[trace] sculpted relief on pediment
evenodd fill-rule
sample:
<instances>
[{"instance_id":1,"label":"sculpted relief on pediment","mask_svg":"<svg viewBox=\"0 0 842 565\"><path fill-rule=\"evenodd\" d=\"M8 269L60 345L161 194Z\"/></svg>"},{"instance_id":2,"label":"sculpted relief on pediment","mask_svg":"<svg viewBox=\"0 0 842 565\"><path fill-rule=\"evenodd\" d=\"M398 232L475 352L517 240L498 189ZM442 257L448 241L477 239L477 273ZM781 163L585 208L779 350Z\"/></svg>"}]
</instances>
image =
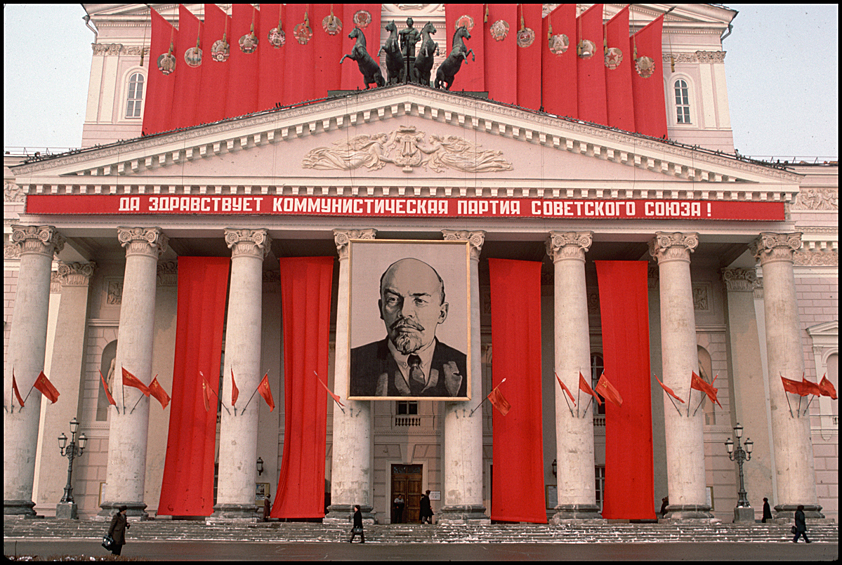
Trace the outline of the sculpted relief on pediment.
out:
<instances>
[{"instance_id":1,"label":"sculpted relief on pediment","mask_svg":"<svg viewBox=\"0 0 842 565\"><path fill-rule=\"evenodd\" d=\"M404 172L410 173L416 168L428 168L439 173L449 169L470 173L489 173L513 170L512 163L506 160L500 150L482 150L481 146L458 136L431 134L427 140L427 134L416 130L416 126L402 126L390 133L384 133L357 135L349 140L334 142L331 147L317 147L308 152L301 163L304 169L337 170L347 170L365 168L371 171L383 169L387 164L401 167Z\"/></svg>"}]
</instances>

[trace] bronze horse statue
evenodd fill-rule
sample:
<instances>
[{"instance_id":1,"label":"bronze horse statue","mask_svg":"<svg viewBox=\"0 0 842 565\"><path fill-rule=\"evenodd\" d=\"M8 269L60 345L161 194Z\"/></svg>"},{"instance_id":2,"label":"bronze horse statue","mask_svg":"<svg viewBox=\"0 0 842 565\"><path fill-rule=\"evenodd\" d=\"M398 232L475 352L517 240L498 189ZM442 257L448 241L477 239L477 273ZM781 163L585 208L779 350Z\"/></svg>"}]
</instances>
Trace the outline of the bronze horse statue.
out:
<instances>
[{"instance_id":1,"label":"bronze horse statue","mask_svg":"<svg viewBox=\"0 0 842 565\"><path fill-rule=\"evenodd\" d=\"M456 73L460 70L463 59L467 63L467 54L472 54L472 61L475 61L475 55L472 49L467 49L464 44L463 38L468 40L472 37L465 26L460 26L454 34L452 43L453 47L447 58L439 67L436 74L435 84L435 88L441 88L443 83L447 83L446 89L450 90Z\"/></svg>"},{"instance_id":2,"label":"bronze horse statue","mask_svg":"<svg viewBox=\"0 0 842 565\"><path fill-rule=\"evenodd\" d=\"M434 56L438 51L438 44L429 35L437 33L432 23L428 22L421 30L422 39L421 44L412 72L412 81L425 86L430 86L430 76L434 60Z\"/></svg>"},{"instance_id":3,"label":"bronze horse statue","mask_svg":"<svg viewBox=\"0 0 842 565\"><path fill-rule=\"evenodd\" d=\"M384 28L391 33L384 45L378 53L378 57L385 50L386 56L387 80L388 84L399 84L405 82L405 78L406 72L403 55L402 55L398 37L397 29L394 19Z\"/></svg>"},{"instance_id":4,"label":"bronze horse statue","mask_svg":"<svg viewBox=\"0 0 842 565\"><path fill-rule=\"evenodd\" d=\"M367 51L365 36L361 30L355 27L348 37L353 39L356 38L356 42L350 54L345 54L340 60L340 65L347 58L354 59L357 63L367 89L369 89L369 85L372 83L379 87L385 86L385 82L378 64L370 55Z\"/></svg>"}]
</instances>

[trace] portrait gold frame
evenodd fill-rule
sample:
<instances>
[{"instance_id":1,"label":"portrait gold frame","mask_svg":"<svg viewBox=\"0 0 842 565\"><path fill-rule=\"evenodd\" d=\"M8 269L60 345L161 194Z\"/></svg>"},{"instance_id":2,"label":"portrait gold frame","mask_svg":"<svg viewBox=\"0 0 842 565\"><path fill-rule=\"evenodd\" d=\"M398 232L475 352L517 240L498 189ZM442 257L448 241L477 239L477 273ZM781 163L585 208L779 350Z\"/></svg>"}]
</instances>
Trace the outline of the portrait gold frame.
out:
<instances>
[{"instance_id":1,"label":"portrait gold frame","mask_svg":"<svg viewBox=\"0 0 842 565\"><path fill-rule=\"evenodd\" d=\"M347 398L354 400L395 400L467 401L471 400L471 331L472 293L471 284L470 245L469 241L369 239L352 239L349 243L348 268L348 311L346 320L348 340L346 353L348 382L345 392ZM439 272L445 284L446 302L450 305L447 319L442 328L447 324L452 325L445 330L437 329L436 336L466 355L465 367L467 383L465 396L456 397L400 396L351 396L351 349L372 341L355 334L355 326L370 322L376 317L379 339L384 337L385 329L377 311L376 301L379 296L379 281L382 274L393 262L406 257L416 258L428 263ZM355 299L369 301L365 308L372 307L373 314L366 314L366 319L355 319L355 309L358 316L361 305L355 303ZM377 281L373 300L370 286L364 291L359 290L365 285L370 285L373 280ZM375 331L366 329L364 333L374 335ZM443 334L449 336L447 341L440 338ZM454 321L459 321L461 316L462 321L455 327Z\"/></svg>"}]
</instances>

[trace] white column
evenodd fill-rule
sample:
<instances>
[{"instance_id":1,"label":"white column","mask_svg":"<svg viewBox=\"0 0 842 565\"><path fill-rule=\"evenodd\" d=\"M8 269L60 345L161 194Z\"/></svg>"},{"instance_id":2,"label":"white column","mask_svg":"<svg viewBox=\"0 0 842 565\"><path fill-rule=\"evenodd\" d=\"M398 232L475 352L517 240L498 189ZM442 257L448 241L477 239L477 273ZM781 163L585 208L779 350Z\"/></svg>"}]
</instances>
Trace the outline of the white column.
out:
<instances>
[{"instance_id":1,"label":"white column","mask_svg":"<svg viewBox=\"0 0 842 565\"><path fill-rule=\"evenodd\" d=\"M446 241L468 241L470 245L471 343L470 363L472 400L465 402L445 402L443 463L444 479L444 494L443 505L439 512L438 523L490 523L483 503L482 406L469 416L473 407L482 397L480 312L478 269L479 258L485 235L485 231L469 231L441 230Z\"/></svg>"},{"instance_id":2,"label":"white column","mask_svg":"<svg viewBox=\"0 0 842 565\"><path fill-rule=\"evenodd\" d=\"M271 240L266 230L225 229L225 242L232 251L231 274L227 316L223 384L220 397L229 410L222 408L219 445L219 463L217 499L211 521L254 520L254 509L259 403L264 401L256 396L244 411L239 407L237 414L230 405L232 385L230 376L233 369L240 390L250 396L261 381L262 287L263 260L270 250ZM219 377L215 374L205 376L211 380Z\"/></svg>"},{"instance_id":3,"label":"white column","mask_svg":"<svg viewBox=\"0 0 842 565\"><path fill-rule=\"evenodd\" d=\"M585 254L592 243L592 232L550 232L547 244L547 253L554 261L554 318L555 372L571 391L578 391L579 373L590 381L590 351L585 270ZM583 399L578 407L574 407L558 384L554 382L556 438L558 470L558 503L552 523L557 524L573 519L601 519L596 501L594 483L594 438L593 425L594 403L584 412L588 402Z\"/></svg>"},{"instance_id":4,"label":"white column","mask_svg":"<svg viewBox=\"0 0 842 565\"><path fill-rule=\"evenodd\" d=\"M657 259L659 269L661 336L663 382L682 398L689 397L692 372L699 373L694 309L690 271L690 254L698 246L698 235L694 233L670 233L658 232L649 245L651 255ZM684 404L679 414L664 394L665 429L668 471L668 519L709 519L712 515L706 501L705 459L703 429L703 411L693 412L698 404L701 392L694 390L691 398L689 416Z\"/></svg>"},{"instance_id":5,"label":"white column","mask_svg":"<svg viewBox=\"0 0 842 565\"><path fill-rule=\"evenodd\" d=\"M39 422L41 407L41 393L36 390L29 393L34 382L44 369L49 303L52 256L61 251L66 240L53 226L12 226L12 242L15 251L20 253L20 266L11 327L4 369L4 406L9 407L4 413L4 516L34 517L33 487ZM12 391L12 371L20 393L25 399L25 407L20 409ZM10 407L13 400L14 408Z\"/></svg>"},{"instance_id":6,"label":"white column","mask_svg":"<svg viewBox=\"0 0 842 565\"><path fill-rule=\"evenodd\" d=\"M324 523L346 523L354 505L359 503L365 519L377 522L373 513L372 498L373 471L372 466L371 401L354 401L346 400L344 413L335 406L333 413L331 480L331 502ZM334 391L344 396L349 386L349 291L349 244L352 239L375 239L375 229L351 230L335 229L334 234L339 260L339 270L336 327L335 334Z\"/></svg>"},{"instance_id":7,"label":"white column","mask_svg":"<svg viewBox=\"0 0 842 565\"><path fill-rule=\"evenodd\" d=\"M768 372L775 465L777 480L777 518L792 519L797 506L803 504L806 517L823 518L817 500L809 415L803 415L806 399L784 392L781 376L800 381L804 372L804 365L793 266L793 255L801 246L801 233L762 233L751 245L751 251L762 267ZM798 412L798 406L802 406L801 416Z\"/></svg>"},{"instance_id":8,"label":"white column","mask_svg":"<svg viewBox=\"0 0 842 565\"><path fill-rule=\"evenodd\" d=\"M128 506L128 515L146 518L144 496L149 409L149 400L137 388L122 386L122 367L147 385L151 382L154 325L158 259L166 249L168 239L159 228L132 228L118 227L118 239L126 251L126 264L124 277L115 368L115 382L113 396L118 407L109 406L110 421L106 486L99 516L107 519L120 504Z\"/></svg>"}]
</instances>

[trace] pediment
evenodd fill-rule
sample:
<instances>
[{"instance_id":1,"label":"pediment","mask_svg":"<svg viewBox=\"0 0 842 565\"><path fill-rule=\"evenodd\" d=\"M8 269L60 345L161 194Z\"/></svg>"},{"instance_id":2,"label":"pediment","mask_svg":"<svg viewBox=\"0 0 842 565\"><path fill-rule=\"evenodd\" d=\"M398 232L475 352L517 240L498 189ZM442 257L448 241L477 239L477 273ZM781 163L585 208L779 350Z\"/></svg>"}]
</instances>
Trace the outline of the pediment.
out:
<instances>
[{"instance_id":1,"label":"pediment","mask_svg":"<svg viewBox=\"0 0 842 565\"><path fill-rule=\"evenodd\" d=\"M324 194L382 194L441 190L440 194L469 190L479 195L594 197L723 199L732 200L791 201L798 191L802 176L784 170L600 126L513 107L469 96L412 85L402 85L371 90L288 109L268 111L220 122L79 151L13 167L17 183L28 193L122 193L245 191L279 193L290 190ZM350 167L311 166L313 151L321 148L324 154L349 152L368 143L371 155L349 155Z\"/></svg>"}]
</instances>

